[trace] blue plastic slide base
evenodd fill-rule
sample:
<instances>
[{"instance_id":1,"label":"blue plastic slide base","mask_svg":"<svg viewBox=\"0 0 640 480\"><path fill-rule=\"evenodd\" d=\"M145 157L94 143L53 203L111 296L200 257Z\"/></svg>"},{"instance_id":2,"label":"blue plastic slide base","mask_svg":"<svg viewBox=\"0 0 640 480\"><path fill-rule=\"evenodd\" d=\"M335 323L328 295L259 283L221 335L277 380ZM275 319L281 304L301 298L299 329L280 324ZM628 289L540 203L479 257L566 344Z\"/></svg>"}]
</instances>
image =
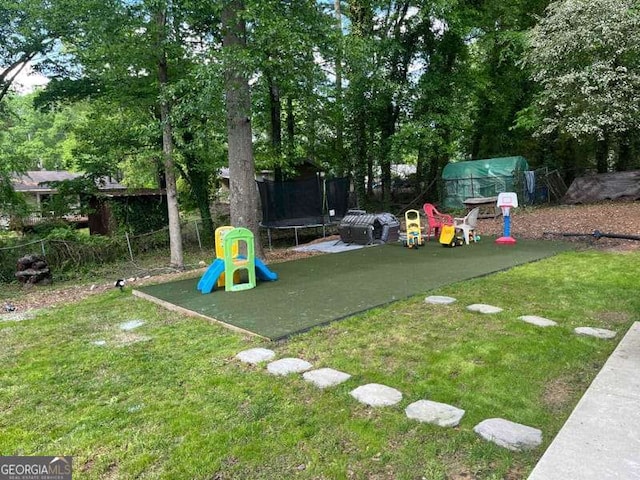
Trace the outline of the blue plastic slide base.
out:
<instances>
[{"instance_id":1,"label":"blue plastic slide base","mask_svg":"<svg viewBox=\"0 0 640 480\"><path fill-rule=\"evenodd\" d=\"M216 259L207 269L199 281L197 285L197 289L203 294L207 294L211 292L215 287L219 277L224 271L224 261L221 259Z\"/></svg>"},{"instance_id":2,"label":"blue plastic slide base","mask_svg":"<svg viewBox=\"0 0 640 480\"><path fill-rule=\"evenodd\" d=\"M260 259L256 258L255 260L256 274L259 279L263 281L275 281L279 279L277 273L271 271Z\"/></svg>"}]
</instances>

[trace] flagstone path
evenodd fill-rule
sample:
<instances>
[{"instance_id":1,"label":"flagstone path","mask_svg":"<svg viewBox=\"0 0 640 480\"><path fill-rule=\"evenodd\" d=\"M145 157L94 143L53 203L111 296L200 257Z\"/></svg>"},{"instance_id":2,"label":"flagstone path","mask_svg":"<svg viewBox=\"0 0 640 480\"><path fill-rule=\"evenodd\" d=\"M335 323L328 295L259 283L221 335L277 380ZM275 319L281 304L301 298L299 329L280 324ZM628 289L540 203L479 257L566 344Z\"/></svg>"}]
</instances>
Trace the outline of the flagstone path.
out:
<instances>
[{"instance_id":1,"label":"flagstone path","mask_svg":"<svg viewBox=\"0 0 640 480\"><path fill-rule=\"evenodd\" d=\"M254 348L237 353L236 358L245 364L256 365L267 362L266 369L271 375L284 376L301 372L303 379L321 389L333 387L349 380L352 375L330 368L312 369L314 365L300 358L284 358L272 361L276 355L275 351L264 348ZM542 443L542 432L538 429L500 418L485 419L473 428L475 432L484 439L511 450L518 451L536 448ZM457 427L466 412L462 409L451 405L423 399L412 403L405 408L405 415L410 419L443 427ZM382 384L370 383L358 387L350 391L350 395L361 403L374 407L394 406L403 400L403 394L396 389ZM574 330L577 335L587 335L605 339L612 338L617 334L613 331L590 327L579 327ZM536 315L524 315L517 318L522 321L543 328L557 326L558 322ZM473 304L468 306L467 310L483 314L492 314L502 312L502 308L485 304ZM425 298L425 303L437 305L449 305L457 302L455 298L443 296L430 296Z\"/></svg>"}]
</instances>

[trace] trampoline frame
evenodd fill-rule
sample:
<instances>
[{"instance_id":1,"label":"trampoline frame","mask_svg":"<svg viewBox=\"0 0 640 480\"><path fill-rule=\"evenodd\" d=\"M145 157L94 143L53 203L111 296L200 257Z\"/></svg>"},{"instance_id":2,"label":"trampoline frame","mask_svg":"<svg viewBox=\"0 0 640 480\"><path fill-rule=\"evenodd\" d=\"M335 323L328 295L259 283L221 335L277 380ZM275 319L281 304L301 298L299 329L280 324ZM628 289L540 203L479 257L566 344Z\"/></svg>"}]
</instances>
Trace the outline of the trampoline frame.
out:
<instances>
[{"instance_id":1,"label":"trampoline frame","mask_svg":"<svg viewBox=\"0 0 640 480\"><path fill-rule=\"evenodd\" d=\"M317 228L322 227L323 233L323 238L327 237L326 236L326 227L329 226L338 225L339 222L335 221L331 221L329 222L323 223L284 225L263 224L262 222L259 223L259 227L267 229L267 232L269 249L272 250L272 239L271 230L285 230L292 229L294 230L295 240L296 246L299 246L298 230L309 228Z\"/></svg>"}]
</instances>

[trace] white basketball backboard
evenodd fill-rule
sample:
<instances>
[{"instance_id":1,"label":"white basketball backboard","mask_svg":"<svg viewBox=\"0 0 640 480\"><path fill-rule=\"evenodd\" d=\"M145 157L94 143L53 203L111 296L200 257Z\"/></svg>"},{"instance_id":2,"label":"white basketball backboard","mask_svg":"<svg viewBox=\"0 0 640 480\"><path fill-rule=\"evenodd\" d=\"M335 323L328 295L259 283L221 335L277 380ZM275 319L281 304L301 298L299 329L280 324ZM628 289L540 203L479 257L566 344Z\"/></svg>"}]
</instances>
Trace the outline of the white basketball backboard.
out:
<instances>
[{"instance_id":1,"label":"white basketball backboard","mask_svg":"<svg viewBox=\"0 0 640 480\"><path fill-rule=\"evenodd\" d=\"M512 208L518 207L518 200L516 192L503 192L498 194L497 205L499 207L514 207Z\"/></svg>"}]
</instances>

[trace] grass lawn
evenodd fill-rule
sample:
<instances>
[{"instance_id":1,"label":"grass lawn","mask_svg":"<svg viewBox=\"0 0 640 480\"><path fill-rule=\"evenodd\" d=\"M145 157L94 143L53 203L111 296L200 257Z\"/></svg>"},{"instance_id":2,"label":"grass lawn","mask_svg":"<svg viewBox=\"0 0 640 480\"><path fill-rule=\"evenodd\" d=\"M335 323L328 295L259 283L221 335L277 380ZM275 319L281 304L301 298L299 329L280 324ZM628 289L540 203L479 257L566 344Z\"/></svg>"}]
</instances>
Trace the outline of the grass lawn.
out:
<instances>
[{"instance_id":1,"label":"grass lawn","mask_svg":"<svg viewBox=\"0 0 640 480\"><path fill-rule=\"evenodd\" d=\"M66 307L47 310L30 320L0 323L0 454L5 455L74 455L74 478L258 479L297 478L482 479L525 478L632 322L640 320L640 297L637 293L640 253L620 254L587 251L568 253L413 297L271 344L237 334L199 319L184 317L117 290ZM268 376L264 367L249 367L233 359L240 350L260 346L274 349L278 357L297 356L319 367L331 367L353 374L352 379L335 388L321 391L296 376L284 378ZM514 453L481 440L472 430L482 419L500 417L542 429L545 443L535 451ZM447 429L407 420L403 408L420 398L449 403L467 410L458 428ZM405 394L399 406L375 409L359 404L347 394L357 386L372 382L390 385ZM605 327L619 332L614 341L575 336L572 331L577 326ZM556 320L560 326L542 329L516 320L527 313ZM484 302L505 308L500 314L486 316L465 311L465 305ZM425 305L425 294L453 295L459 302L450 306ZM119 330L120 323L132 320L146 323L130 333ZM106 340L104 347L92 344L96 340Z\"/></svg>"}]
</instances>

